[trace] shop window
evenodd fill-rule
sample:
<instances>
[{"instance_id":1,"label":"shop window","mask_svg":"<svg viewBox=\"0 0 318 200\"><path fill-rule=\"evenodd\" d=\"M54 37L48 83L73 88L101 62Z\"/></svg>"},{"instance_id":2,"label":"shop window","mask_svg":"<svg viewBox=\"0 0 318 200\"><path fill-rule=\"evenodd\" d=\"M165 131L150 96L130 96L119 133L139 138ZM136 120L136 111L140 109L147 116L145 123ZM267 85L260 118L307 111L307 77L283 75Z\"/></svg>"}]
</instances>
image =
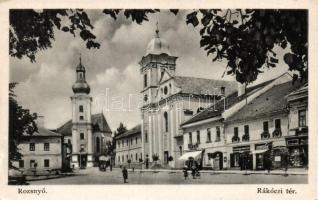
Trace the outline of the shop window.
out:
<instances>
[{"instance_id":1,"label":"shop window","mask_svg":"<svg viewBox=\"0 0 318 200\"><path fill-rule=\"evenodd\" d=\"M189 132L189 144L192 144L192 134L193 133Z\"/></svg>"},{"instance_id":2,"label":"shop window","mask_svg":"<svg viewBox=\"0 0 318 200\"><path fill-rule=\"evenodd\" d=\"M83 112L83 110L84 110L82 105L80 105L79 108L79 112Z\"/></svg>"},{"instance_id":3,"label":"shop window","mask_svg":"<svg viewBox=\"0 0 318 200\"><path fill-rule=\"evenodd\" d=\"M221 139L221 131L219 126L216 126L216 142L219 142Z\"/></svg>"},{"instance_id":4,"label":"shop window","mask_svg":"<svg viewBox=\"0 0 318 200\"><path fill-rule=\"evenodd\" d=\"M197 144L200 144L200 131L197 131Z\"/></svg>"},{"instance_id":5,"label":"shop window","mask_svg":"<svg viewBox=\"0 0 318 200\"><path fill-rule=\"evenodd\" d=\"M24 160L19 160L19 168L24 168Z\"/></svg>"},{"instance_id":6,"label":"shop window","mask_svg":"<svg viewBox=\"0 0 318 200\"><path fill-rule=\"evenodd\" d=\"M44 151L49 151L50 150L50 146L49 143L44 143Z\"/></svg>"},{"instance_id":7,"label":"shop window","mask_svg":"<svg viewBox=\"0 0 318 200\"><path fill-rule=\"evenodd\" d=\"M245 125L244 128L244 134L242 138L243 141L249 141L250 138L249 133L249 125Z\"/></svg>"},{"instance_id":8,"label":"shop window","mask_svg":"<svg viewBox=\"0 0 318 200\"><path fill-rule=\"evenodd\" d=\"M50 160L48 159L44 159L44 167L50 167Z\"/></svg>"},{"instance_id":9,"label":"shop window","mask_svg":"<svg viewBox=\"0 0 318 200\"><path fill-rule=\"evenodd\" d=\"M232 140L233 144L235 142L240 142L239 134L238 129L238 127L234 127L234 137L233 135Z\"/></svg>"},{"instance_id":10,"label":"shop window","mask_svg":"<svg viewBox=\"0 0 318 200\"><path fill-rule=\"evenodd\" d=\"M84 133L80 133L80 140L84 140Z\"/></svg>"},{"instance_id":11,"label":"shop window","mask_svg":"<svg viewBox=\"0 0 318 200\"><path fill-rule=\"evenodd\" d=\"M211 142L211 133L210 128L207 128L207 142L206 140L207 143Z\"/></svg>"},{"instance_id":12,"label":"shop window","mask_svg":"<svg viewBox=\"0 0 318 200\"><path fill-rule=\"evenodd\" d=\"M31 151L35 151L35 143L30 143L29 146L29 150Z\"/></svg>"},{"instance_id":13,"label":"shop window","mask_svg":"<svg viewBox=\"0 0 318 200\"><path fill-rule=\"evenodd\" d=\"M30 160L30 168L36 168L37 166L37 165L35 161L36 160Z\"/></svg>"},{"instance_id":14,"label":"shop window","mask_svg":"<svg viewBox=\"0 0 318 200\"><path fill-rule=\"evenodd\" d=\"M167 133L168 131L168 124L169 126L168 121L168 115L166 111L164 114L165 130Z\"/></svg>"},{"instance_id":15,"label":"shop window","mask_svg":"<svg viewBox=\"0 0 318 200\"><path fill-rule=\"evenodd\" d=\"M298 115L299 128L300 127L306 127L307 126L306 121L306 110L299 110Z\"/></svg>"}]
</instances>

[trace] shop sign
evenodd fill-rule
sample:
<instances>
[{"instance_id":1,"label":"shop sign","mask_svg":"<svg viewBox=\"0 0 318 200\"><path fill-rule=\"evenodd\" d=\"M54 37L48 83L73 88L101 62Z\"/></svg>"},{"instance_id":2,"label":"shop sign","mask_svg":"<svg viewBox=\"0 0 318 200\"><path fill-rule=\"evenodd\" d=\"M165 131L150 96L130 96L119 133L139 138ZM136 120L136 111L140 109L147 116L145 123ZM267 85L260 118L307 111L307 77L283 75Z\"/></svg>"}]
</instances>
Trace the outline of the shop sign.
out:
<instances>
[{"instance_id":1,"label":"shop sign","mask_svg":"<svg viewBox=\"0 0 318 200\"><path fill-rule=\"evenodd\" d=\"M236 147L233 147L233 152L241 152L250 151L250 146L240 146Z\"/></svg>"},{"instance_id":2,"label":"shop sign","mask_svg":"<svg viewBox=\"0 0 318 200\"><path fill-rule=\"evenodd\" d=\"M287 140L287 145L290 146L294 146L299 145L299 143L298 139L290 139L292 140Z\"/></svg>"},{"instance_id":3,"label":"shop sign","mask_svg":"<svg viewBox=\"0 0 318 200\"><path fill-rule=\"evenodd\" d=\"M281 161L281 156L275 156L274 159L274 161L279 162Z\"/></svg>"}]
</instances>

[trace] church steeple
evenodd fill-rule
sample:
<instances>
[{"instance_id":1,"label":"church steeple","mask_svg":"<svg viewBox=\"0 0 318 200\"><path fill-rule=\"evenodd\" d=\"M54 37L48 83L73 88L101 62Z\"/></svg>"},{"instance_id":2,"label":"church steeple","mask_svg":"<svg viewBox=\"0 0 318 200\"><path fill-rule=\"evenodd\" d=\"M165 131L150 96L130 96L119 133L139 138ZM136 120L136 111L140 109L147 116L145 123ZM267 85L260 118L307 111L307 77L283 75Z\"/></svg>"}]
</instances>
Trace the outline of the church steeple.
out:
<instances>
[{"instance_id":1,"label":"church steeple","mask_svg":"<svg viewBox=\"0 0 318 200\"><path fill-rule=\"evenodd\" d=\"M84 93L89 94L90 92L90 88L86 81L85 73L86 73L85 67L82 64L81 55L79 58L79 63L77 67L76 68L76 74L77 76L76 81L73 85L72 88L74 93Z\"/></svg>"}]
</instances>

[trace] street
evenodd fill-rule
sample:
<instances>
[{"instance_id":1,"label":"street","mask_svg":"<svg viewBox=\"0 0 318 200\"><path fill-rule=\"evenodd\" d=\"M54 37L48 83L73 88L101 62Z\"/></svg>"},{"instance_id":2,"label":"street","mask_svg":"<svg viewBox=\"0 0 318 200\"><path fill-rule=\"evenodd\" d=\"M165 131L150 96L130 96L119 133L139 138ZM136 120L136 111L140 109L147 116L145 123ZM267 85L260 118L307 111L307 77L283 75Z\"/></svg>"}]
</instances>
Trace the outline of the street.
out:
<instances>
[{"instance_id":1,"label":"street","mask_svg":"<svg viewBox=\"0 0 318 200\"><path fill-rule=\"evenodd\" d=\"M252 174L248 175L240 174L220 174L212 172L210 173L201 173L201 177L197 179L193 179L190 175L187 180L184 180L183 173L181 172L170 172L166 171L154 172L141 172L137 171L133 172L129 171L128 180L128 184L296 184L302 184L307 183L307 175L290 175L286 176L280 175ZM28 182L32 185L55 185L88 184L124 184L122 174L119 168L114 169L110 172L108 168L106 172L99 171L98 168L91 168L89 169L81 170L73 176L45 180L33 181Z\"/></svg>"}]
</instances>

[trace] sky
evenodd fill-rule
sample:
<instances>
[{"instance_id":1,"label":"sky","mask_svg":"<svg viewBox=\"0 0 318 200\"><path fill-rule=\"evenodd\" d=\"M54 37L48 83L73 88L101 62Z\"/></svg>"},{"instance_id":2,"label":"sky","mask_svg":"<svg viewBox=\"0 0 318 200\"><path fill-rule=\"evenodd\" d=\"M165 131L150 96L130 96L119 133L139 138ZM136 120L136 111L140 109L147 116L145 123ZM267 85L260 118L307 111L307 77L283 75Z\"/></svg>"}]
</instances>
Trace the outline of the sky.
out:
<instances>
[{"instance_id":1,"label":"sky","mask_svg":"<svg viewBox=\"0 0 318 200\"><path fill-rule=\"evenodd\" d=\"M185 23L187 11L180 11L177 16L167 11L149 15L149 21L139 25L121 15L115 20L109 16L104 15L101 10L88 10L88 14L94 27L93 31L101 45L99 49L87 49L80 36L74 37L70 34L55 29L55 39L52 43L52 48L39 52L36 56L36 63L32 63L26 58L22 59L10 58L10 82L20 82L15 90L19 103L25 108L45 117L45 128L56 129L62 125L71 118L71 107L72 85L75 81L76 77L75 69L79 62L79 55L82 55L82 63L86 69L86 79L91 88L90 94L93 98L92 107L92 114L103 112L112 130L116 130L120 122L130 128L140 123L141 115L138 104L142 87L139 62L146 52L147 45L154 36L157 22L159 27L159 35L168 42L172 55L177 57L176 74L182 76L189 76L213 79L234 80L232 76L222 77L227 62L212 62L213 55L207 56L205 50L200 48L200 40L199 29ZM288 66L280 59L279 66L270 70L264 67L264 73L260 75L255 84L271 79L287 71ZM278 49L277 54L281 59L285 52Z\"/></svg>"}]
</instances>

